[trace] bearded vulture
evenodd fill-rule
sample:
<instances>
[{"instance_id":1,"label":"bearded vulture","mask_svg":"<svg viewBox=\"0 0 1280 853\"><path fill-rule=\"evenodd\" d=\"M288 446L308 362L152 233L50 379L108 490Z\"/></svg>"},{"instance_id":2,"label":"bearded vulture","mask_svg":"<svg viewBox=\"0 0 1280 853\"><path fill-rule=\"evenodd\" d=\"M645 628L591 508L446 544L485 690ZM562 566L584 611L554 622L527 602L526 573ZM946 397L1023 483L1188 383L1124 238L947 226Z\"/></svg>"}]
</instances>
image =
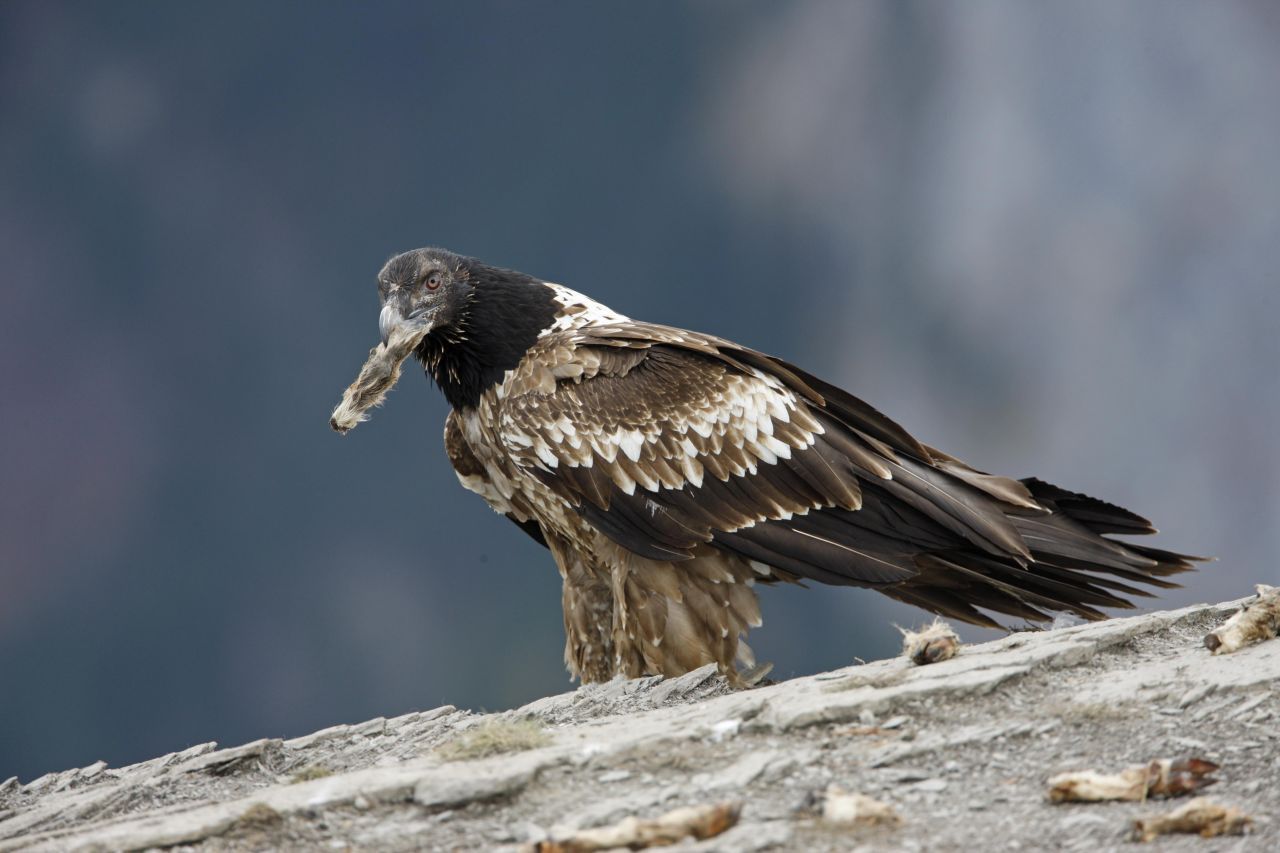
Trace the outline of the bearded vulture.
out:
<instances>
[{"instance_id":1,"label":"bearded vulture","mask_svg":"<svg viewBox=\"0 0 1280 853\"><path fill-rule=\"evenodd\" d=\"M813 581L870 588L933 613L997 628L991 613L1039 623L1062 611L1091 620L1106 618L1101 608L1131 608L1126 596L1151 596L1139 586L1175 587L1167 578L1200 559L1108 537L1155 532L1147 520L1123 508L1031 478L1019 480L984 473L920 441L867 403L786 362L714 336L630 319L566 287L430 247L392 257L378 276L381 341L332 415L331 426L344 434L385 398L410 354L420 362L452 407L445 421L443 444L461 483L551 551L562 578L566 665L582 681L680 674L713 662L737 684L760 677L743 635L762 623L754 583Z\"/></svg>"}]
</instances>

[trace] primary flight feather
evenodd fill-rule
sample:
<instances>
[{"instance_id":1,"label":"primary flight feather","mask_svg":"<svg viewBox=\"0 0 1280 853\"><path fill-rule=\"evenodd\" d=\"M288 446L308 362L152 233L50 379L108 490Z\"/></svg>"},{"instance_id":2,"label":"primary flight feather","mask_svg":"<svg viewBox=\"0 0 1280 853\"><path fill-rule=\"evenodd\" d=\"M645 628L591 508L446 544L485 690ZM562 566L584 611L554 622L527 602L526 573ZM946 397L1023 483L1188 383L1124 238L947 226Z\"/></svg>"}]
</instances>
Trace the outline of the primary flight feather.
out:
<instances>
[{"instance_id":1,"label":"primary flight feather","mask_svg":"<svg viewBox=\"0 0 1280 853\"><path fill-rule=\"evenodd\" d=\"M996 626L991 614L1043 622L1059 611L1099 620L1105 608L1132 608L1127 596L1145 596L1199 559L1104 536L1154 533L1148 521L1124 509L1032 478L1019 480L987 474L920 442L868 404L786 362L713 336L629 319L571 289L431 247L397 255L379 273L381 339L330 420L344 434L381 403L409 355L418 358L453 408L445 420L445 448L461 482L551 551L563 581L566 665L585 682L653 674L676 675L713 662L734 680L759 677L744 634L761 623L754 583L803 580L867 587L939 614L982 625Z\"/></svg>"}]
</instances>

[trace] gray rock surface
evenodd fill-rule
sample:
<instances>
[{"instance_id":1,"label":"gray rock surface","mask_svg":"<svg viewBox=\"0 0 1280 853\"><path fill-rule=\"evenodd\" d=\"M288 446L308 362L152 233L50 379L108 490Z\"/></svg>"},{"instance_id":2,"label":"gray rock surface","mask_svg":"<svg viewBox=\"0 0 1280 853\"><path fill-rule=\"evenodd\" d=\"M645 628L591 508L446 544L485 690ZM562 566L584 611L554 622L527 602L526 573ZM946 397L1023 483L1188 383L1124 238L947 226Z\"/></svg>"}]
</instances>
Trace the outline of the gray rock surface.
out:
<instances>
[{"instance_id":1,"label":"gray rock surface","mask_svg":"<svg viewBox=\"0 0 1280 853\"><path fill-rule=\"evenodd\" d=\"M263 740L223 750L209 743L128 767L110 768L101 762L26 782L0 781L0 850L141 850L145 849L260 850L296 847L369 850L510 848L633 816L652 817L677 807L730 800L743 802L740 824L719 837L682 846L694 850L832 849L907 850L1038 849L1093 850L1125 847L1131 818L1169 808L1165 802L1054 806L1045 802L1046 779L1068 769L1116 770L1159 757L1199 756L1222 765L1209 795L1255 816L1254 832L1246 838L1161 840L1161 850L1280 850L1280 684L1280 641L1266 642L1227 656L1211 657L1201 638L1239 605L1230 602L1028 634L964 648L955 659L920 668L896 658L743 691L731 691L710 667L670 680L651 678L591 685L501 714L480 715L450 707L332 728L290 740ZM552 737L538 748L473 760L444 761L435 750L472 728L533 719ZM892 804L904 819L900 826L855 830L823 826L815 799L832 783Z\"/></svg>"}]
</instances>

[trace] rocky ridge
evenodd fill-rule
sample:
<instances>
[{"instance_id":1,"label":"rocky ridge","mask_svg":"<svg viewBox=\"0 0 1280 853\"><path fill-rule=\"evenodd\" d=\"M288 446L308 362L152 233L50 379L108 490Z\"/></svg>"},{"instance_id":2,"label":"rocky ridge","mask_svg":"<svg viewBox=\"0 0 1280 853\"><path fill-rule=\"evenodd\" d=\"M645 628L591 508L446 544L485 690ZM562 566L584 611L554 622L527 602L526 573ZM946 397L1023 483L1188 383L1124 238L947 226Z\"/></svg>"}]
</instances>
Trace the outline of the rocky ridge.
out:
<instances>
[{"instance_id":1,"label":"rocky ridge","mask_svg":"<svg viewBox=\"0 0 1280 853\"><path fill-rule=\"evenodd\" d=\"M1161 839L1161 850L1280 849L1280 785L1280 641L1263 642L1230 655L1211 656L1202 638L1242 604L1231 601L1041 632L1024 632L962 650L955 658L922 667L897 658L734 692L709 667L674 679L649 678L590 685L500 714L478 714L449 707L336 727L291 740L267 739L223 750L211 742L125 768L99 763L31 780L0 782L0 850L259 850L289 848L384 850L516 849L631 817L653 817L681 807L729 801L741 805L738 824L712 839L682 842L682 850L808 850L1106 849L1128 847L1132 819L1176 806L1177 801L1053 805L1046 800L1046 779L1069 769L1116 770L1158 758L1199 757L1220 765L1217 784L1205 793L1254 817L1251 835L1210 839L1182 836ZM887 802L901 817L901 823L860 829L833 826L820 820L821 793L833 784Z\"/></svg>"}]
</instances>

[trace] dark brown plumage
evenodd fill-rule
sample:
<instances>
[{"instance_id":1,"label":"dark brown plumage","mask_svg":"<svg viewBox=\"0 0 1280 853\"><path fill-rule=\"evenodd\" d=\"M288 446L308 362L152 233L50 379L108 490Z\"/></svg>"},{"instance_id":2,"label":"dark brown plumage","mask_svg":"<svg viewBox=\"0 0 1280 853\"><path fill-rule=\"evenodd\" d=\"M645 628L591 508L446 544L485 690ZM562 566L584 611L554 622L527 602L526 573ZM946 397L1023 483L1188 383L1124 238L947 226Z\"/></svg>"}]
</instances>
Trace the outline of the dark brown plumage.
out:
<instances>
[{"instance_id":1,"label":"dark brown plumage","mask_svg":"<svg viewBox=\"0 0 1280 853\"><path fill-rule=\"evenodd\" d=\"M1126 596L1150 596L1143 587L1170 587L1168 576L1191 568L1194 558L1116 540L1105 535L1154 533L1148 521L1122 508L1042 482L989 475L922 443L865 402L785 362L709 335L630 320L569 289L438 250L423 249L395 257L381 272L383 346L371 353L370 365L398 364L411 350L453 405L445 427L445 448L461 482L551 550L563 577L567 665L585 681L655 673L674 675L713 661L731 675L755 665L742 637L761 620L752 584L804 580L868 587L930 611L977 624L996 626L993 614L1040 622L1061 611L1100 620L1104 608L1132 607ZM391 368L368 366L331 421L342 432L356 424L394 381Z\"/></svg>"}]
</instances>

